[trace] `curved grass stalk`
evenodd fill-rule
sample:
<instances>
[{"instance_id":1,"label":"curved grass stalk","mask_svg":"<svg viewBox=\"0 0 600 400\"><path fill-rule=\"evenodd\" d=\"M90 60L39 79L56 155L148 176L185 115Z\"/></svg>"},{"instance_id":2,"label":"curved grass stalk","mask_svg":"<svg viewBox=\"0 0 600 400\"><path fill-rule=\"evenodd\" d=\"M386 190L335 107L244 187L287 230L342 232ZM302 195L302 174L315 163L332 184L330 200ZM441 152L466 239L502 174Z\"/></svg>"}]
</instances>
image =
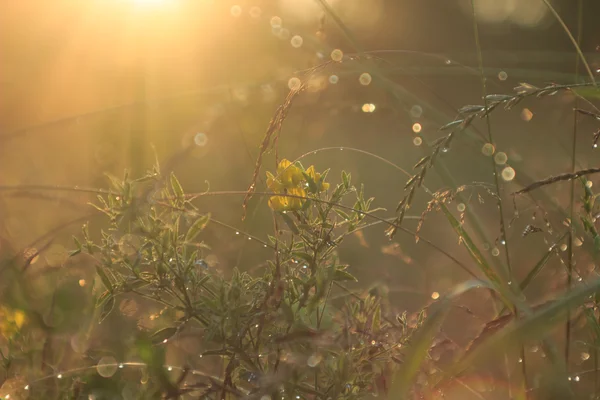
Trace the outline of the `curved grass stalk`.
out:
<instances>
[{"instance_id":1,"label":"curved grass stalk","mask_svg":"<svg viewBox=\"0 0 600 400\"><path fill-rule=\"evenodd\" d=\"M597 86L593 73L579 45L579 40L576 40L556 10L552 6L548 0L542 0L546 6L550 11L561 26L569 38L573 45L582 63L585 67L589 77L595 87ZM581 5L581 1L579 4Z\"/></svg>"}]
</instances>

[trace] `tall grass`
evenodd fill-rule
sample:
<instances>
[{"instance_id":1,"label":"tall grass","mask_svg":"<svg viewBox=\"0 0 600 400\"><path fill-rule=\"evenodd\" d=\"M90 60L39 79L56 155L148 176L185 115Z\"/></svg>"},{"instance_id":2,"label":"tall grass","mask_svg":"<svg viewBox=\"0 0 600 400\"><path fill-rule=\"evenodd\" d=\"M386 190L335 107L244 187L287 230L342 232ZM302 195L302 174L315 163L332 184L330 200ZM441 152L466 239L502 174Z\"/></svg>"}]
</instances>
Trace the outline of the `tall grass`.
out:
<instances>
[{"instance_id":1,"label":"tall grass","mask_svg":"<svg viewBox=\"0 0 600 400\"><path fill-rule=\"evenodd\" d=\"M28 246L36 251L11 253L1 264L2 294L1 318L3 384L0 395L8 398L109 398L117 393L127 398L282 399L358 399L381 396L392 399L443 398L447 387L458 382L473 399L497 399L488 389L469 382L469 376L480 370L495 380L501 374L509 383L505 394L510 398L578 398L598 395L598 344L600 340L598 305L600 279L595 272L578 280L577 257L594 260L600 247L600 236L595 227L598 209L588 176L600 172L598 168L578 169L577 144L580 117L600 120L600 113L590 101L579 100L578 88L597 86L580 46L584 3L579 1L579 30L575 37L548 1L544 0L574 45L577 55L574 82L553 83L540 87L520 82L514 94L490 93L478 24L476 3L472 0L473 34L478 65L469 69L477 73L482 93L480 102L457 109L456 119L439 112L434 115L439 124L439 138L425 145L424 155L411 172L383 157L362 149L335 147L373 160L407 180L395 211L389 214L369 194L370 182L355 183L350 173L305 165L309 155L334 150L322 147L296 157L280 152L281 131L296 99L304 95L310 78L340 65L331 61L302 72L302 84L289 93L268 125L246 190L186 192L167 161L165 169L158 162L142 176L110 177L110 189L38 185L0 186L3 195L34 197L55 192L94 194L93 212L60 225ZM471 279L434 298L414 314L402 313L383 290L363 288L340 254L344 240L371 227L385 227L381 234L393 241L400 232L427 246L429 251L466 272ZM562 93L576 93L569 172L539 180L520 169L506 177L492 156L498 149L492 115L530 98L540 101ZM29 276L35 260L49 249L61 230L76 223L82 225L67 259L93 268L90 290L67 274L47 274L57 289L45 294L51 305L49 315L43 315L33 295L39 282ZM267 254L260 268L243 265L230 271L218 271L207 265L207 228L215 225L243 237ZM250 207L270 207L273 230L266 238L239 229L213 215L203 202L216 196L240 197L244 216ZM325 0L318 0L325 14L335 22L356 52L355 63L369 71L380 89L391 94L399 111L417 97L390 78L372 54L364 51L351 30ZM452 323L451 312L466 296L481 292L493 315L467 345L457 345L443 330ZM463 182L446 162L457 142L491 146L488 169L491 182ZM98 323L125 324L126 328L118 331L127 345L86 351L75 368L68 358L62 338L89 343ZM538 280L553 258L565 263L567 286L540 305L528 300L526 289ZM519 265L514 254L515 242L531 235L544 235L550 248L535 257L533 265ZM544 212L544 225L529 223L519 237L508 235L525 199ZM433 213L439 213L458 247L450 251L423 231ZM594 370L578 372L572 349L583 341L593 354ZM566 209L544 192L545 187L569 180L569 203ZM151 310L145 325L136 326L115 315L130 313L134 303ZM496 222L492 230L483 214L465 205L474 193L492 210ZM502 258L484 248L491 231L498 231ZM567 218L562 228L552 229L547 210ZM540 347L543 360L532 365L527 349ZM558 325L565 324L564 351L555 332ZM436 173L445 187L434 189L427 180ZM579 384L586 373L594 373L593 388ZM85 299L65 317L66 304L77 298ZM522 189L507 193L515 172ZM579 63L585 67L590 81L579 81ZM176 351L185 353L174 366L168 359ZM275 153L275 168L266 167L265 158ZM418 205L420 191L427 197L426 205ZM476 129L477 121L484 119L484 133ZM86 314L83 330L76 320ZM255 197L268 200L257 205L251 201ZM416 221L416 230L406 227L408 221ZM509 207L515 207L513 219L509 221ZM502 372L492 368L501 359ZM450 206L464 204L456 213ZM582 253L575 249L583 238Z\"/></svg>"}]
</instances>

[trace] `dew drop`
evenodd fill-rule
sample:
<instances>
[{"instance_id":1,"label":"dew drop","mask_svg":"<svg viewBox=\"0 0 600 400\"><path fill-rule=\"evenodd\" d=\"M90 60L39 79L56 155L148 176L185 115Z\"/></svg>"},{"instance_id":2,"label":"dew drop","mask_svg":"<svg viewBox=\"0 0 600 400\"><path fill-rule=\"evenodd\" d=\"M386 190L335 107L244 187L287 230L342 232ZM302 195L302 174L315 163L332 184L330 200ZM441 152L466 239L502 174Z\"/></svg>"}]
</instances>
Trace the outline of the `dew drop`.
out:
<instances>
[{"instance_id":1,"label":"dew drop","mask_svg":"<svg viewBox=\"0 0 600 400\"><path fill-rule=\"evenodd\" d=\"M337 62L341 62L343 58L343 54L342 50L338 49L334 49L331 53L330 55L332 60Z\"/></svg>"},{"instance_id":2,"label":"dew drop","mask_svg":"<svg viewBox=\"0 0 600 400\"><path fill-rule=\"evenodd\" d=\"M422 125L419 123L415 123L412 125L412 129L414 133L420 133L422 130Z\"/></svg>"},{"instance_id":3,"label":"dew drop","mask_svg":"<svg viewBox=\"0 0 600 400\"><path fill-rule=\"evenodd\" d=\"M288 88L291 90L297 90L300 88L301 84L301 83L300 79L296 77L293 77L289 79L288 84Z\"/></svg>"},{"instance_id":4,"label":"dew drop","mask_svg":"<svg viewBox=\"0 0 600 400\"><path fill-rule=\"evenodd\" d=\"M591 181L586 181L585 185L587 188L591 188L593 186L593 182Z\"/></svg>"},{"instance_id":5,"label":"dew drop","mask_svg":"<svg viewBox=\"0 0 600 400\"><path fill-rule=\"evenodd\" d=\"M435 300L439 299L440 295L438 292L434 292L431 294L431 298L434 300Z\"/></svg>"},{"instance_id":6,"label":"dew drop","mask_svg":"<svg viewBox=\"0 0 600 400\"><path fill-rule=\"evenodd\" d=\"M506 181L511 181L515 178L516 174L515 170L511 167L507 167L502 170L502 178Z\"/></svg>"},{"instance_id":7,"label":"dew drop","mask_svg":"<svg viewBox=\"0 0 600 400\"><path fill-rule=\"evenodd\" d=\"M521 118L525 121L529 121L533 118L533 114L528 108L524 108L521 113Z\"/></svg>"},{"instance_id":8,"label":"dew drop","mask_svg":"<svg viewBox=\"0 0 600 400\"><path fill-rule=\"evenodd\" d=\"M290 42L293 48L299 48L301 47L303 43L303 39L301 36L297 35L296 35L292 37Z\"/></svg>"},{"instance_id":9,"label":"dew drop","mask_svg":"<svg viewBox=\"0 0 600 400\"><path fill-rule=\"evenodd\" d=\"M466 205L463 203L459 203L457 206L457 210L460 212L464 212L466 208Z\"/></svg>"},{"instance_id":10,"label":"dew drop","mask_svg":"<svg viewBox=\"0 0 600 400\"><path fill-rule=\"evenodd\" d=\"M563 244L560 246L560 250L564 252L565 251L566 251L568 247L567 244Z\"/></svg>"},{"instance_id":11,"label":"dew drop","mask_svg":"<svg viewBox=\"0 0 600 400\"><path fill-rule=\"evenodd\" d=\"M498 165L504 165L508 161L508 157L506 153L503 152L499 152L495 154L494 159L495 163Z\"/></svg>"},{"instance_id":12,"label":"dew drop","mask_svg":"<svg viewBox=\"0 0 600 400\"><path fill-rule=\"evenodd\" d=\"M110 356L105 356L100 359L96 367L97 373L104 378L108 378L114 375L117 370L117 366L115 357Z\"/></svg>"},{"instance_id":13,"label":"dew drop","mask_svg":"<svg viewBox=\"0 0 600 400\"><path fill-rule=\"evenodd\" d=\"M581 355L581 359L584 361L589 359L590 358L590 354L586 352L582 352Z\"/></svg>"},{"instance_id":14,"label":"dew drop","mask_svg":"<svg viewBox=\"0 0 600 400\"><path fill-rule=\"evenodd\" d=\"M194 137L194 141L195 145L202 147L206 145L208 140L208 138L206 134L204 133L197 133Z\"/></svg>"},{"instance_id":15,"label":"dew drop","mask_svg":"<svg viewBox=\"0 0 600 400\"><path fill-rule=\"evenodd\" d=\"M498 248L496 247L494 247L491 252L492 256L499 256L500 252Z\"/></svg>"},{"instance_id":16,"label":"dew drop","mask_svg":"<svg viewBox=\"0 0 600 400\"><path fill-rule=\"evenodd\" d=\"M487 156L491 156L494 154L495 150L495 149L494 145L490 143L485 143L487 144L484 144L481 150L484 155Z\"/></svg>"},{"instance_id":17,"label":"dew drop","mask_svg":"<svg viewBox=\"0 0 600 400\"><path fill-rule=\"evenodd\" d=\"M235 234L238 235L241 233L237 231L236 232Z\"/></svg>"},{"instance_id":18,"label":"dew drop","mask_svg":"<svg viewBox=\"0 0 600 400\"><path fill-rule=\"evenodd\" d=\"M63 375L59 373L57 376L57 379L62 379Z\"/></svg>"},{"instance_id":19,"label":"dew drop","mask_svg":"<svg viewBox=\"0 0 600 400\"><path fill-rule=\"evenodd\" d=\"M359 80L360 84L366 86L370 84L372 80L372 78L370 74L366 72L360 75Z\"/></svg>"},{"instance_id":20,"label":"dew drop","mask_svg":"<svg viewBox=\"0 0 600 400\"><path fill-rule=\"evenodd\" d=\"M362 111L366 113L370 113L374 112L376 107L374 104L370 103L364 103L362 107Z\"/></svg>"}]
</instances>

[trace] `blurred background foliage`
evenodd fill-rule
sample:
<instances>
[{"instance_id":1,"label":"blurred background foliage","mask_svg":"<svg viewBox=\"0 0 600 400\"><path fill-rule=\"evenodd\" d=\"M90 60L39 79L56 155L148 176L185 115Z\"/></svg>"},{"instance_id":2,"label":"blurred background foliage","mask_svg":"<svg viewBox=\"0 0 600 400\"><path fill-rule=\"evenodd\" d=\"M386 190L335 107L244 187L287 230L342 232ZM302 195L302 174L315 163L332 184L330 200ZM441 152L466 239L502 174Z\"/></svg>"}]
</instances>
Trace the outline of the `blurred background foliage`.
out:
<instances>
[{"instance_id":1,"label":"blurred background foliage","mask_svg":"<svg viewBox=\"0 0 600 400\"><path fill-rule=\"evenodd\" d=\"M352 41L314 0L231 1L227 0L101 0L44 2L27 0L0 3L0 187L24 189L0 192L0 258L34 257L25 274L27 297L47 325L59 327L53 338L70 358L67 364L77 369L79 356L90 346L113 350L121 346L120 333L157 316L149 306L129 299L118 305L121 314L98 326L85 326L95 278L93 265L66 257L84 221L99 229L88 203L96 198L92 192L26 189L32 185L107 188L106 172L121 176L124 169L139 177L158 160L164 168L172 169L188 192L247 190L260 146L270 119L303 72L333 59L337 60L311 75L285 120L279 143L279 156L294 159L307 153L305 165L313 164L320 170L331 168L330 180L335 184L342 168L352 174L353 181L363 183L375 206L394 211L407 177L385 163L349 148L372 152L408 170L428 151L424 145L440 136L437 128L453 120L460 106L480 103L481 89L473 33L471 3L465 0L330 0L330 5L353 33ZM541 86L551 82L574 83L586 77L575 73L577 55L566 33L541 0L476 0L488 93L510 93L521 81ZM349 236L339 247L340 258L360 281L354 287L363 291L376 285L387 294L394 311L414 313L469 277L448 259L402 232L389 242L380 225ZM496 151L504 151L517 176L504 184L506 194L539 179L570 170L573 93L565 92L544 100L528 99L509 111L492 114ZM266 200L256 195L249 204L247 219L241 221L243 195L205 197L196 205L233 229L212 223L207 229L207 265L227 275L234 267L257 272L273 254L237 231L264 238L274 229ZM584 12L579 21L575 0L556 0L551 2L573 33L580 27L580 46L595 74L600 68L599 2L582 0ZM553 241L543 235L521 238L532 217L543 215L533 202L519 204L522 217L507 230L515 276L523 278ZM461 137L443 159L455 183L492 182L488 158L482 154L480 143ZM460 298L467 311L455 309L443 332L464 347L494 315L488 294L475 292ZM529 302L538 303L564 288L565 270L559 258L553 258L527 291ZM420 234L466 263L470 260L442 216L430 214ZM499 230L494 202L479 204L475 191L466 205L477 213L490 241L480 245L491 254L498 248ZM593 119L582 119L577 152L579 167L595 167L591 133L595 128ZM566 182L545 188L546 196L566 209L569 199ZM11 274L0 280L1 295L17 307L24 296L11 286ZM413 230L428 198L419 192L405 225ZM590 367L589 349L575 344L572 361L582 370ZM576 265L584 279L594 271L594 261L584 254ZM432 173L425 184L436 191L448 184ZM561 227L562 215L553 208L545 210L553 225ZM272 153L265 160L266 168L275 169ZM387 81L373 78L375 64ZM356 56L360 49L369 52L370 60ZM484 131L483 121L473 127ZM10 316L18 326L19 315Z\"/></svg>"}]
</instances>

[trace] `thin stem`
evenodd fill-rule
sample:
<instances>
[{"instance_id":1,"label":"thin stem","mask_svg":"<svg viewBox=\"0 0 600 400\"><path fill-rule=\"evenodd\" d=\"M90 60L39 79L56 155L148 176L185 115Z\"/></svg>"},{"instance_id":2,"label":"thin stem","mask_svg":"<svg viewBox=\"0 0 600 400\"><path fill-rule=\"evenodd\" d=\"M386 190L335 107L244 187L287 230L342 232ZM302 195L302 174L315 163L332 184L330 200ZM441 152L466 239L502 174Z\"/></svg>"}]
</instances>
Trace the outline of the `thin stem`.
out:
<instances>
[{"instance_id":1,"label":"thin stem","mask_svg":"<svg viewBox=\"0 0 600 400\"><path fill-rule=\"evenodd\" d=\"M571 290L572 283L573 267L574 235L573 236L572 222L569 225L569 249L567 257L567 293ZM578 51L581 52L579 48L579 43L581 39L582 31L582 25L583 9L581 0L578 0L578 27L577 40L574 39L560 18L552 8L545 0L545 2L561 23L569 35ZM576 146L578 122L578 112L574 109L573 115L572 151L571 156L571 173L575 173L576 167L576 154L577 146ZM569 370L569 362L571 335L571 310L568 308L565 330L565 360L567 371ZM571 180L570 185L570 200L569 215L570 221L573 221L575 209L575 180ZM579 58L576 58L575 65L576 82L578 77L579 65ZM579 98L575 97L575 109L579 109ZM583 57L582 59L588 69L589 68Z\"/></svg>"},{"instance_id":2,"label":"thin stem","mask_svg":"<svg viewBox=\"0 0 600 400\"><path fill-rule=\"evenodd\" d=\"M548 0L542 0L547 7L554 16L564 30L567 35L573 44L578 54L577 65L579 65L579 59L583 63L590 78L595 87L597 85L593 73L583 54L583 53L579 45L581 36L582 6L581 1L579 1L579 14L578 18L579 22L578 31L578 37L579 38L575 39L566 25L560 16L557 12L552 6Z\"/></svg>"}]
</instances>

